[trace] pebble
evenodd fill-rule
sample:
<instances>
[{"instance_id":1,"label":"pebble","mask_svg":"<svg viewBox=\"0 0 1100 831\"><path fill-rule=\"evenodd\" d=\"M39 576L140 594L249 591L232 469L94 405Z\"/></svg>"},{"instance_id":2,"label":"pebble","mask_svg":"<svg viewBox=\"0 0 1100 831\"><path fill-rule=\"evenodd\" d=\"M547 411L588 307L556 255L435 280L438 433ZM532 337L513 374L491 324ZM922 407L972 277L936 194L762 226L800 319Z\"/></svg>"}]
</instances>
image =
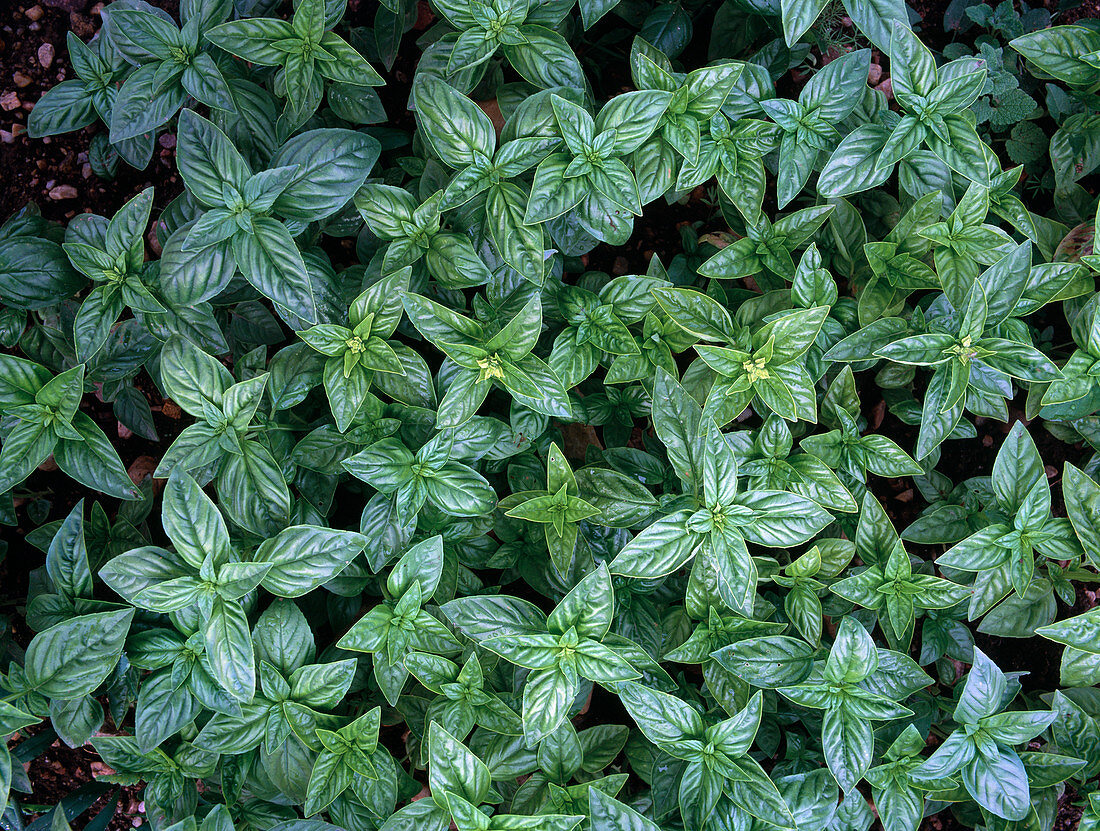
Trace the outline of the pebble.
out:
<instances>
[{"instance_id":1,"label":"pebble","mask_svg":"<svg viewBox=\"0 0 1100 831\"><path fill-rule=\"evenodd\" d=\"M40 20L45 12L40 5L34 5L26 10L24 13L29 20L33 22Z\"/></svg>"},{"instance_id":2,"label":"pebble","mask_svg":"<svg viewBox=\"0 0 1100 831\"><path fill-rule=\"evenodd\" d=\"M0 143L9 144L14 143L14 136L11 132L4 130L0 130Z\"/></svg>"},{"instance_id":3,"label":"pebble","mask_svg":"<svg viewBox=\"0 0 1100 831\"><path fill-rule=\"evenodd\" d=\"M51 200L58 201L75 198L79 195L77 189L71 185L58 185L49 189L48 195Z\"/></svg>"},{"instance_id":4,"label":"pebble","mask_svg":"<svg viewBox=\"0 0 1100 831\"><path fill-rule=\"evenodd\" d=\"M13 73L13 80L17 88L24 88L32 83L32 79L21 72L17 72Z\"/></svg>"},{"instance_id":5,"label":"pebble","mask_svg":"<svg viewBox=\"0 0 1100 831\"><path fill-rule=\"evenodd\" d=\"M173 149L176 145L176 136L166 133L158 137L158 144L165 149Z\"/></svg>"},{"instance_id":6,"label":"pebble","mask_svg":"<svg viewBox=\"0 0 1100 831\"><path fill-rule=\"evenodd\" d=\"M55 47L50 43L42 43L37 50L38 61L43 68L48 68L52 65L55 55Z\"/></svg>"},{"instance_id":7,"label":"pebble","mask_svg":"<svg viewBox=\"0 0 1100 831\"><path fill-rule=\"evenodd\" d=\"M0 109L7 111L11 111L20 107L21 106L21 102L17 94L13 91L9 91L0 95Z\"/></svg>"}]
</instances>

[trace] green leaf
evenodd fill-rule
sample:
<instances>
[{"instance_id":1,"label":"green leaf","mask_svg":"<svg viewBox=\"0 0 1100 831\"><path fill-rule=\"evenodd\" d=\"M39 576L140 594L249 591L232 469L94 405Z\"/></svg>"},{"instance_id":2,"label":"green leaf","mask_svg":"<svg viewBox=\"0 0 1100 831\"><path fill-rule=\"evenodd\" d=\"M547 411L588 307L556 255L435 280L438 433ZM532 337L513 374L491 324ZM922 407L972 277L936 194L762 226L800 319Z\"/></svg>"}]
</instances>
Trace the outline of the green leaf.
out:
<instances>
[{"instance_id":1,"label":"green leaf","mask_svg":"<svg viewBox=\"0 0 1100 831\"><path fill-rule=\"evenodd\" d=\"M71 425L80 440L60 439L54 450L54 458L60 468L69 476L87 487L118 498L129 500L140 499L142 494L133 484L115 449L100 428L89 416L82 412L76 412Z\"/></svg>"},{"instance_id":2,"label":"green leaf","mask_svg":"<svg viewBox=\"0 0 1100 831\"><path fill-rule=\"evenodd\" d=\"M336 577L368 545L368 538L357 533L307 525L288 527L262 544L255 554L256 562L273 564L262 581L262 586L273 594L283 597L299 597Z\"/></svg>"},{"instance_id":3,"label":"green leaf","mask_svg":"<svg viewBox=\"0 0 1100 831\"><path fill-rule=\"evenodd\" d=\"M1011 429L994 462L992 480L993 489L1005 511L1012 515L1023 506L1028 494L1036 484L1046 482L1045 469L1034 442L1023 423L1017 421Z\"/></svg>"},{"instance_id":4,"label":"green leaf","mask_svg":"<svg viewBox=\"0 0 1100 831\"><path fill-rule=\"evenodd\" d=\"M704 731L704 723L700 714L697 710L674 696L648 688L636 682L628 682L620 688L620 697L625 707L647 738L672 755L677 755L683 742L701 737Z\"/></svg>"},{"instance_id":5,"label":"green leaf","mask_svg":"<svg viewBox=\"0 0 1100 831\"><path fill-rule=\"evenodd\" d=\"M909 19L905 4L899 0L844 0L844 8L858 29L880 50L889 54L893 27L896 22L907 26Z\"/></svg>"},{"instance_id":6,"label":"green leaf","mask_svg":"<svg viewBox=\"0 0 1100 831\"><path fill-rule=\"evenodd\" d=\"M1026 58L1044 73L1074 86L1092 86L1100 77L1097 67L1081 59L1086 55L1100 50L1100 35L1095 30L1083 26L1063 25L1039 30L1020 36L1009 42L1010 46Z\"/></svg>"},{"instance_id":7,"label":"green leaf","mask_svg":"<svg viewBox=\"0 0 1100 831\"><path fill-rule=\"evenodd\" d=\"M223 563L229 559L230 551L229 535L221 515L211 500L204 493L192 477L176 470L169 478L163 497L161 520L165 532L174 544L176 552L198 570L209 555L216 563Z\"/></svg>"},{"instance_id":8,"label":"green leaf","mask_svg":"<svg viewBox=\"0 0 1100 831\"><path fill-rule=\"evenodd\" d=\"M217 597L213 602L213 608L203 630L206 653L212 675L219 686L240 702L250 703L254 697L256 676L251 635L246 615L240 604Z\"/></svg>"},{"instance_id":9,"label":"green leaf","mask_svg":"<svg viewBox=\"0 0 1100 831\"><path fill-rule=\"evenodd\" d=\"M799 683L808 676L813 666L814 648L803 641L790 637L777 635L746 639L722 648L711 654L726 669L755 686L766 688L776 688Z\"/></svg>"},{"instance_id":10,"label":"green leaf","mask_svg":"<svg viewBox=\"0 0 1100 831\"><path fill-rule=\"evenodd\" d=\"M80 80L70 80L61 82L47 90L37 102L28 119L27 125L28 133L32 138L37 138L75 131L94 123L98 116L92 99L87 93L85 85Z\"/></svg>"},{"instance_id":11,"label":"green leaf","mask_svg":"<svg viewBox=\"0 0 1100 831\"><path fill-rule=\"evenodd\" d=\"M547 625L549 631L561 634L573 627L580 636L599 640L609 631L614 615L614 592L606 564L601 566L586 576L568 593L549 615Z\"/></svg>"},{"instance_id":12,"label":"green leaf","mask_svg":"<svg viewBox=\"0 0 1100 831\"><path fill-rule=\"evenodd\" d=\"M272 211L287 219L305 222L322 220L340 211L351 199L369 175L381 152L381 144L372 137L356 131L330 128L306 131L295 136L282 145L268 163L269 168L296 167L294 176L272 203ZM301 316L297 306L287 306Z\"/></svg>"},{"instance_id":13,"label":"green leaf","mask_svg":"<svg viewBox=\"0 0 1100 831\"><path fill-rule=\"evenodd\" d=\"M235 234L232 239L234 256L241 273L259 292L283 308L311 324L318 322L318 313L314 289L301 254L285 225L269 217L253 217L251 234Z\"/></svg>"},{"instance_id":14,"label":"green leaf","mask_svg":"<svg viewBox=\"0 0 1100 831\"><path fill-rule=\"evenodd\" d=\"M133 608L79 616L58 624L33 637L27 650L24 668L29 686L43 695L60 699L73 699L93 693L112 672L119 660L134 613Z\"/></svg>"},{"instance_id":15,"label":"green leaf","mask_svg":"<svg viewBox=\"0 0 1100 831\"><path fill-rule=\"evenodd\" d=\"M181 175L190 192L200 201L212 207L223 206L223 183L232 185L239 191L243 191L245 181L251 174L251 169L226 135L213 124L186 108L180 116L177 143L177 161Z\"/></svg>"},{"instance_id":16,"label":"green leaf","mask_svg":"<svg viewBox=\"0 0 1100 831\"><path fill-rule=\"evenodd\" d=\"M659 826L633 809L595 787L590 787L588 791L589 797L589 814L592 831L659 831Z\"/></svg>"},{"instance_id":17,"label":"green leaf","mask_svg":"<svg viewBox=\"0 0 1100 831\"><path fill-rule=\"evenodd\" d=\"M46 558L46 569L55 590L70 600L91 596L93 587L87 552L83 514L84 502L81 498L61 524L50 543Z\"/></svg>"},{"instance_id":18,"label":"green leaf","mask_svg":"<svg viewBox=\"0 0 1100 831\"><path fill-rule=\"evenodd\" d=\"M689 531L686 524L692 515L690 511L679 511L655 521L622 549L608 567L613 574L630 577L643 578L659 577L672 573L690 561L703 541L702 535Z\"/></svg>"},{"instance_id":19,"label":"green leaf","mask_svg":"<svg viewBox=\"0 0 1100 831\"><path fill-rule=\"evenodd\" d=\"M492 158L496 149L496 135L491 121L479 107L448 84L431 76L420 76L417 82L415 101L419 124L432 148L443 161L454 168L462 168L483 159Z\"/></svg>"},{"instance_id":20,"label":"green leaf","mask_svg":"<svg viewBox=\"0 0 1100 831\"><path fill-rule=\"evenodd\" d=\"M484 763L460 742L437 723L433 722L428 730L428 755L429 781L433 797L440 807L447 808L445 794L452 793L476 805L481 804L488 795L491 783L489 770Z\"/></svg>"},{"instance_id":21,"label":"green leaf","mask_svg":"<svg viewBox=\"0 0 1100 831\"><path fill-rule=\"evenodd\" d=\"M792 46L800 39L802 35L813 26L826 4L823 0L811 0L811 2L802 2L802 0L781 0L782 20L784 36L787 45Z\"/></svg>"}]
</instances>

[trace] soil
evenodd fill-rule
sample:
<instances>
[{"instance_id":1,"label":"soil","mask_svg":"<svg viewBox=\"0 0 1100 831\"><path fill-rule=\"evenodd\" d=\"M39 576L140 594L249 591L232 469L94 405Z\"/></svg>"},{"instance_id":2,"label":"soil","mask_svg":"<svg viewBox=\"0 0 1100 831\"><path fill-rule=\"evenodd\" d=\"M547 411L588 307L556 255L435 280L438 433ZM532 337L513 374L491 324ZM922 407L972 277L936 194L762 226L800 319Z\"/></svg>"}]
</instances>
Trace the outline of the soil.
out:
<instances>
[{"instance_id":1,"label":"soil","mask_svg":"<svg viewBox=\"0 0 1100 831\"><path fill-rule=\"evenodd\" d=\"M110 216L133 195L150 186L156 186L156 208L162 208L183 189L174 167L174 136L162 136L149 168L139 172L120 161L114 181L103 181L93 175L87 156L93 134L104 129L101 123L70 134L31 140L26 133L26 119L35 102L52 86L75 77L66 48L66 33L71 30L87 41L101 27L100 2L90 9L80 0L52 0L54 6L14 0L4 4L0 25L0 166L5 182L0 191L0 222L29 201L37 203L46 218L64 221L83 211ZM177 0L162 1L153 4L173 11Z\"/></svg>"},{"instance_id":2,"label":"soil","mask_svg":"<svg viewBox=\"0 0 1100 831\"><path fill-rule=\"evenodd\" d=\"M1075 23L1083 19L1091 19L1100 18L1100 0L1086 0L1079 5L1068 9L1057 17L1058 24L1068 24Z\"/></svg>"},{"instance_id":3,"label":"soil","mask_svg":"<svg viewBox=\"0 0 1100 831\"><path fill-rule=\"evenodd\" d=\"M88 162L88 147L99 125L61 136L32 140L26 134L26 120L31 107L47 89L74 76L65 44L70 29L87 41L100 27L99 4L90 10L83 0L53 0L54 5L4 2L0 14L0 166L4 183L0 190L0 222L29 202L36 202L45 218L65 222L81 211L110 216L133 195L150 186L156 186L156 207L162 208L183 189L174 168L174 137L164 136L147 171L137 171L120 162L115 179L103 181L95 177ZM33 748L33 758L24 764L33 792L18 795L28 823L65 799L72 827L81 829L104 810L111 811L110 831L135 828L144 824L141 786L123 788L96 782L96 776L109 772L89 746L72 749L54 737L48 725L40 725L15 738L10 745L16 758ZM0 566L0 579L25 597L29 571L43 563L42 553L25 544L25 532L43 522L41 516L33 523L27 515L30 505L26 502L17 506L18 528L3 529L9 551ZM81 407L107 431L125 464L136 474L168 446L120 432L109 405L87 395ZM48 520L64 517L84 493L67 478L49 470L39 470L27 481L27 490L49 495ZM163 403L151 382L146 379L158 433L165 440L175 436L184 425L160 412ZM15 637L24 647L30 634L17 626ZM176 0L156 4L175 12Z\"/></svg>"},{"instance_id":4,"label":"soil","mask_svg":"<svg viewBox=\"0 0 1100 831\"><path fill-rule=\"evenodd\" d=\"M57 738L47 723L29 729L8 743L14 759L22 762L32 789L31 794L19 794L28 827L38 817L48 817L48 812L63 801L71 826L79 831L98 817L102 828L103 812L108 811L110 819L106 826L107 831L131 831L145 824L142 786L119 786L97 781L96 777L112 772L99 759L91 746L70 748ZM34 756L29 763L25 761L25 756Z\"/></svg>"}]
</instances>

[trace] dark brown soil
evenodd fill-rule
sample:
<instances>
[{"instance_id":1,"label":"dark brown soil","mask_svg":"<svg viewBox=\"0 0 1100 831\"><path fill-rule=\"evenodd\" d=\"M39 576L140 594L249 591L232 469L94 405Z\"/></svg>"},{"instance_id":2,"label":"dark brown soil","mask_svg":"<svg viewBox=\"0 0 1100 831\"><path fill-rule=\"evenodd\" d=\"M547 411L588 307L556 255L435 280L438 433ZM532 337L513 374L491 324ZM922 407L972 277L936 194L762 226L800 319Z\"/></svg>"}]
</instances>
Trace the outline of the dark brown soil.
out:
<instances>
[{"instance_id":1,"label":"dark brown soil","mask_svg":"<svg viewBox=\"0 0 1100 831\"><path fill-rule=\"evenodd\" d=\"M1073 8L1068 9L1057 16L1056 22L1060 24L1067 24L1074 23L1082 19L1095 18L1100 18L1100 0L1085 0L1081 4Z\"/></svg>"},{"instance_id":2,"label":"dark brown soil","mask_svg":"<svg viewBox=\"0 0 1100 831\"><path fill-rule=\"evenodd\" d=\"M95 178L87 161L91 136L106 128L100 124L66 135L32 141L25 133L26 117L44 91L74 76L65 44L68 30L87 40L100 28L99 9L79 0L65 0L65 9L25 2L0 2L0 170L4 179L0 192L0 221L33 200L48 219L63 221L88 210L109 217L138 191L153 185L157 190L157 206L164 207L182 188L174 169L174 139L163 139L147 171L136 171L121 162L113 182ZM136 828L144 823L141 787L123 788L96 783L95 777L109 772L89 746L72 750L57 739L41 748L37 745L54 734L46 724L27 731L11 744L18 758L20 746L34 757L24 762L33 793L18 796L29 821L65 799L73 828L82 828L105 809L114 814L107 827L113 831ZM23 542L26 531L38 525L26 516L26 505L18 506L19 528L4 530L9 554L0 566L0 579L25 597L29 571L43 564L43 555ZM88 395L82 406L108 433L125 463L137 472L143 456L162 454L167 445L150 442L135 436L122 439L109 407ZM40 470L27 481L27 490L47 493L51 502L48 519L62 518L84 493L53 471ZM153 399L158 432L164 437L177 435L181 427L161 413L159 396ZM24 644L28 633L17 632L15 637ZM175 11L177 2L157 4Z\"/></svg>"},{"instance_id":3,"label":"dark brown soil","mask_svg":"<svg viewBox=\"0 0 1100 831\"><path fill-rule=\"evenodd\" d=\"M96 781L96 777L112 772L99 759L90 746L72 749L56 738L42 751L39 746L55 735L46 723L29 729L9 743L14 759L27 755L27 746L34 746L29 753L35 758L24 766L33 791L29 794L19 794L20 801L28 822L44 814L64 800L67 815L73 828L80 830L105 810L114 813L107 827L108 831L130 831L145 824L142 786L122 787Z\"/></svg>"},{"instance_id":4,"label":"dark brown soil","mask_svg":"<svg viewBox=\"0 0 1100 831\"><path fill-rule=\"evenodd\" d=\"M134 195L149 186L156 186L156 206L163 207L183 189L174 168L174 136L163 136L148 169L139 172L120 161L115 181L102 181L93 174L87 158L92 135L107 128L100 123L73 133L31 140L25 131L27 115L44 92L58 83L75 77L67 52L66 33L72 30L86 41L100 28L99 3L88 12L67 10L25 0L10 0L0 4L0 169L4 180L0 192L0 222L30 201L36 202L47 219L66 220L83 211L109 216ZM39 51L44 47L53 47L53 60L45 61ZM153 3L172 11L178 4L174 0Z\"/></svg>"}]
</instances>

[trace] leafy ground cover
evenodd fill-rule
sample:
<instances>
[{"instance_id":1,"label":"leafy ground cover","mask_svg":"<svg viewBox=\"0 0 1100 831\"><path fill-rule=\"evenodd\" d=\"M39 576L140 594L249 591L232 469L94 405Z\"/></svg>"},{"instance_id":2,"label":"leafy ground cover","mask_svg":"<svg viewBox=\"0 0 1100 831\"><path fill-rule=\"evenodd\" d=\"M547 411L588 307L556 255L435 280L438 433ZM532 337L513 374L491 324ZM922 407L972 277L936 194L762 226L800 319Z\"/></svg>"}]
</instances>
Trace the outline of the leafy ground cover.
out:
<instances>
[{"instance_id":1,"label":"leafy ground cover","mask_svg":"<svg viewBox=\"0 0 1100 831\"><path fill-rule=\"evenodd\" d=\"M7 828L175 829L720 831L1100 828L1100 614L1095 607L1100 548L1100 343L1095 244L1100 29L1089 6L834 0L641 1L184 0L180 4L53 2L12 9L0 85L0 163L7 178L0 230L0 514L5 533L0 789Z\"/></svg>"}]
</instances>

